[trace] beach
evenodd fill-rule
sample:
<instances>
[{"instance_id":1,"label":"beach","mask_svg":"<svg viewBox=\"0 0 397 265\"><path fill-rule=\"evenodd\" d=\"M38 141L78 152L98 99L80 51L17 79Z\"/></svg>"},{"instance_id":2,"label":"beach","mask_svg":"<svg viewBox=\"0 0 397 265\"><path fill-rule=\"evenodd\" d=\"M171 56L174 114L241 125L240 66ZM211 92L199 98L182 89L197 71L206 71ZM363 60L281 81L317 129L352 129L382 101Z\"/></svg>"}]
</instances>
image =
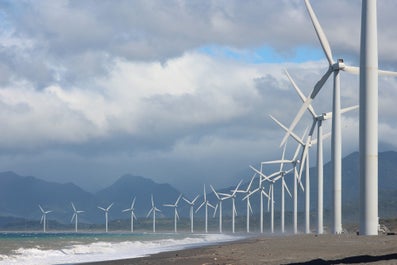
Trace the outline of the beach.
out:
<instances>
[{"instance_id":1,"label":"beach","mask_svg":"<svg viewBox=\"0 0 397 265\"><path fill-rule=\"evenodd\" d=\"M310 234L308 235L297 235L263 236L210 246L182 250L155 254L147 257L131 259L109 261L89 263L83 263L86 265L133 265L137 264L156 265L182 264L191 265L242 264L252 265L259 264L372 264L397 264L397 235L359 236L352 234L330 235L320 235Z\"/></svg>"}]
</instances>

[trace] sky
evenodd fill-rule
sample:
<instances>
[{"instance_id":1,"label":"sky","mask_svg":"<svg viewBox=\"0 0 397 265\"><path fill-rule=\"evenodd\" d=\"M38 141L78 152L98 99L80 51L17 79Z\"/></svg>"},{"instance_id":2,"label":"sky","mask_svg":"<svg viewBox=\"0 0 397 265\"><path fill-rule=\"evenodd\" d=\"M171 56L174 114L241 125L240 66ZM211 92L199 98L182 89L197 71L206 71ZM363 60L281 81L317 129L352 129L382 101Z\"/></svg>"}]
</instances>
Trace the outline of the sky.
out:
<instances>
[{"instance_id":1,"label":"sky","mask_svg":"<svg viewBox=\"0 0 397 265\"><path fill-rule=\"evenodd\" d=\"M290 124L301 102L283 71L288 71L305 95L309 94L315 84L327 70L328 65L302 0L205 0L158 0L110 1L48 0L0 0L0 169L62 183L73 182L89 191L95 191L112 183L125 173L147 177L159 183L169 183L186 193L200 192L203 183L221 187L236 184L240 179L249 180L252 174L248 165L256 166L262 161L279 159L281 155L280 143L284 133L267 115L272 114L285 124ZM359 66L361 0L312 0L312 5L329 40L335 59L343 58L346 64ZM380 150L397 150L397 130L395 100L397 96L397 79L382 76L379 80L379 134ZM397 33L395 29L397 4L396 0L378 0L379 67L383 69L397 71ZM343 115L343 156L358 150L358 110ZM342 108L358 104L359 77L341 72ZM329 79L312 105L318 113L331 111L333 79ZM295 131L300 135L312 120L307 112ZM291 156L297 146L291 138L287 147L287 156ZM330 140L325 142L325 161L330 157ZM326 122L324 131L330 131L330 122Z\"/></svg>"}]
</instances>

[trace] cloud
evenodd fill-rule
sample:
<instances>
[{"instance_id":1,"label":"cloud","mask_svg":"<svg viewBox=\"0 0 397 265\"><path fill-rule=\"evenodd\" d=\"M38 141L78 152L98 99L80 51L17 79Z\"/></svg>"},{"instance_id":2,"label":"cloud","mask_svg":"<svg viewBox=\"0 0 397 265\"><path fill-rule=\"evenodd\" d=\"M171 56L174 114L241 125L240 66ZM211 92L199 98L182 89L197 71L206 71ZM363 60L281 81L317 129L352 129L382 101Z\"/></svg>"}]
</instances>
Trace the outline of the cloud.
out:
<instances>
[{"instance_id":1,"label":"cloud","mask_svg":"<svg viewBox=\"0 0 397 265\"><path fill-rule=\"evenodd\" d=\"M74 181L89 188L96 179L99 186L107 184L123 173L134 173L154 178L161 182L172 182L191 191L204 181L221 186L236 181L249 165L268 159L276 159L280 154L279 143L283 132L268 118L270 113L287 125L291 122L301 103L283 71L287 69L305 95L309 94L313 86L325 72L328 66L302 1L176 1L27 1L2 1L0 17L0 120L2 127L0 164L7 170L16 170L28 175L34 174L56 180ZM340 0L336 1L311 1L332 46L335 59L343 57L346 63L358 66L360 27L360 1ZM380 65L388 69L396 69L394 52L397 36L389 26L394 22L394 1L384 0L379 3L379 29ZM380 140L395 148L394 104L396 80L392 78L381 78L379 88L380 106ZM344 140L343 154L357 150L358 110L343 116ZM358 104L358 77L341 72L342 94L342 107ZM331 111L332 83L331 77L313 104L318 113ZM300 135L312 119L307 113L296 129ZM326 131L330 129L330 122L325 122ZM325 151L329 155L329 143Z\"/></svg>"}]
</instances>

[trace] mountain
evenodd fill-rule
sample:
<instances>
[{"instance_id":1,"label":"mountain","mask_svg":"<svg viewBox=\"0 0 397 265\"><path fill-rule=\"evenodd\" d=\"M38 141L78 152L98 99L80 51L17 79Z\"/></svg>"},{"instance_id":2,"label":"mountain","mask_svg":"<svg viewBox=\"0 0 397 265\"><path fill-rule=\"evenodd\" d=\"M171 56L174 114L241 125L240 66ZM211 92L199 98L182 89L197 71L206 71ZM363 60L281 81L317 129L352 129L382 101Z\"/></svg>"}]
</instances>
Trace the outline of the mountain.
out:
<instances>
[{"instance_id":1,"label":"mountain","mask_svg":"<svg viewBox=\"0 0 397 265\"><path fill-rule=\"evenodd\" d=\"M8 220L20 220L17 218L25 218L31 220L39 220L42 215L37 205L41 204L46 209L54 211L47 216L51 220L55 220L60 223L69 224L72 213L71 201L73 201L77 208L85 211L80 217L81 222L103 224L104 218L103 212L96 207L100 206L106 207L112 203L114 204L109 213L110 220L130 218L127 213L122 213L123 209L129 208L133 198L136 197L135 212L138 217L145 217L151 206L150 195L153 194L156 205L162 211L159 215L172 218L174 209L163 207L163 204L173 204L181 192L168 184L160 184L144 177L129 175L124 175L108 187L95 193L91 193L84 190L72 183L63 184L46 181L30 176L20 176L12 172L1 172L0 177L0 216L5 217L0 219L0 226ZM379 217L396 217L397 207L397 152L390 151L379 153ZM355 152L345 157L342 162L342 185L343 215L344 221L358 221L359 197L359 169L358 165L359 153ZM331 201L332 189L331 162L324 164L324 206L325 214L329 216ZM313 166L310 170L311 188L311 210L317 209L317 169ZM238 194L236 201L238 216L242 218L246 213L246 201L242 201L244 194ZM280 208L280 185L278 181L274 186L275 194L275 205L276 213ZM259 214L259 194L251 196L251 204L255 214ZM231 216L231 199L223 202L223 213L224 217ZM182 199L179 211L181 217L188 217L189 206ZM207 197L214 206L218 201L207 184ZM304 194L300 189L298 195L300 212L304 211ZM286 194L286 211L292 211L292 199ZM198 187L197 192L200 196L196 202L196 210L202 201L202 187ZM286 175L285 179L290 190L292 193L292 175ZM234 186L216 190L225 193L230 193ZM258 186L258 179L254 180L251 190ZM248 182L241 184L240 189L246 189ZM201 210L196 215L202 217L205 211ZM268 202L264 197L264 205L266 210ZM252 172L248 172L247 176L252 176ZM285 220L289 220L289 212ZM316 212L312 211L313 219ZM266 191L270 188L266 184ZM212 216L213 210L208 213ZM330 218L325 216L325 220Z\"/></svg>"},{"instance_id":2,"label":"mountain","mask_svg":"<svg viewBox=\"0 0 397 265\"><path fill-rule=\"evenodd\" d=\"M129 175L123 176L110 186L94 194L90 193L71 183L62 184L58 183L45 181L31 176L20 176L13 172L2 172L0 175L0 216L11 217L15 218L20 217L28 219L37 220L41 218L41 213L38 205L40 205L46 210L53 210L47 217L67 224L71 218L73 211L70 203L73 202L79 210L86 211L78 217L81 222L92 223L99 223L103 222L103 212L97 208L98 206L107 207L110 203L114 203L109 214L111 219L120 218L128 218L127 214L121 212L122 210L130 207L133 197L136 197L136 216L146 216L147 213L151 206L150 194L153 194L157 207L161 208L162 204L174 202L180 192L168 184L159 184L149 179L141 177ZM168 208L162 214L168 214Z\"/></svg>"},{"instance_id":3,"label":"mountain","mask_svg":"<svg viewBox=\"0 0 397 265\"><path fill-rule=\"evenodd\" d=\"M134 197L136 198L136 207L135 214L138 216L146 216L151 206L151 195L153 195L155 204L156 204L157 208L162 208L163 203L174 203L180 192L169 184L160 184L156 183L150 179L138 176L125 175L121 177L114 183L110 186L96 193L95 196L100 204L107 207L110 203L115 202L114 206L112 208L112 216L119 218L126 218L126 214L120 212L124 209L129 208ZM167 214L171 209L164 209Z\"/></svg>"},{"instance_id":4,"label":"mountain","mask_svg":"<svg viewBox=\"0 0 397 265\"><path fill-rule=\"evenodd\" d=\"M31 176L22 177L12 172L2 172L0 175L0 212L2 216L7 216L22 217L30 219L40 219L41 215L38 205L40 204L46 209L50 209L55 211L48 216L58 219L70 219L71 205L71 201L79 202L80 207L87 207L93 203L94 197L89 193L72 183L61 184L42 180ZM84 221L83 215L81 220Z\"/></svg>"}]
</instances>

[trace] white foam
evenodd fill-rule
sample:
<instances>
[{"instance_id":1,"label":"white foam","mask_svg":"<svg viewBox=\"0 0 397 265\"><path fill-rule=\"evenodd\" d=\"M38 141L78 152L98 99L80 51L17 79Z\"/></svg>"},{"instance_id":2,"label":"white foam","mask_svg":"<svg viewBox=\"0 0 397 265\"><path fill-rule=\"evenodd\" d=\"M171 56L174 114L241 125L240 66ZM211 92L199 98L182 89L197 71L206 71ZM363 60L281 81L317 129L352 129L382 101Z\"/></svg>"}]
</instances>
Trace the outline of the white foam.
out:
<instances>
[{"instance_id":1,"label":"white foam","mask_svg":"<svg viewBox=\"0 0 397 265\"><path fill-rule=\"evenodd\" d=\"M163 239L151 241L136 241L108 242L102 241L89 244L74 244L64 248L60 249L21 248L15 250L12 255L0 255L0 265L11 265L15 264L22 265L43 264L41 265L52 264L60 264L77 263L109 260L135 258L157 253L188 248L195 246L200 246L236 240L240 238L234 236L214 234L189 237L181 239Z\"/></svg>"}]
</instances>

